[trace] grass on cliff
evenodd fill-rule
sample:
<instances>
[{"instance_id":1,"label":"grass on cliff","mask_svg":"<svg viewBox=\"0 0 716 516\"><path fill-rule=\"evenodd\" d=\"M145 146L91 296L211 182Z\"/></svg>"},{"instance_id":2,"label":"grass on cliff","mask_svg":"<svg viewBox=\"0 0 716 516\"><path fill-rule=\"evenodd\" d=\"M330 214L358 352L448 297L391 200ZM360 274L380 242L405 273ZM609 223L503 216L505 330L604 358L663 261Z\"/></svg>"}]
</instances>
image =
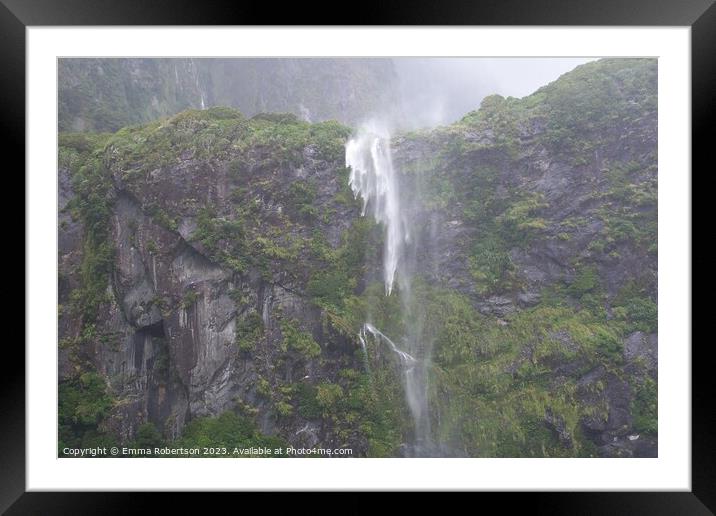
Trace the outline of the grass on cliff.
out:
<instances>
[{"instance_id":1,"label":"grass on cliff","mask_svg":"<svg viewBox=\"0 0 716 516\"><path fill-rule=\"evenodd\" d=\"M557 294L544 293L542 302L532 308L517 312L501 320L478 313L468 298L454 291L437 288L418 280L412 287L415 308L404 321L396 318L400 301L396 295L385 297L380 284L370 287L351 305L356 308L355 320L363 320L367 316L388 335L404 335L409 328L421 327L420 342L432 343L432 365L430 369L430 402L434 410L433 429L440 442L460 447L468 456L541 457L567 457L596 456L594 444L583 435L581 422L588 418L606 420L609 406L600 394L605 385L600 381L579 383L586 373L601 368L618 374L623 364L623 340L636 327L649 327L656 312L639 312L626 317L609 317L604 308L605 295L595 269L585 268L571 283L560 286ZM636 385L635 428L656 429L652 384ZM547 421L548 416L564 427L562 437ZM632 292L626 292L623 303L630 303Z\"/></svg>"},{"instance_id":2,"label":"grass on cliff","mask_svg":"<svg viewBox=\"0 0 716 516\"><path fill-rule=\"evenodd\" d=\"M126 180L133 181L144 177L152 170L176 163L181 155L189 155L194 159L221 161L230 161L233 171L239 175L246 172L251 163L258 161L262 167L299 165L304 160L304 150L310 146L314 151L313 157L327 161L343 161L343 144L350 133L349 129L334 121L329 121L312 124L305 122L290 114L259 114L247 120L239 111L231 108L215 107L205 110L189 110L169 118L141 126L126 127L116 132L108 143L115 160L112 167L123 172Z\"/></svg>"}]
</instances>

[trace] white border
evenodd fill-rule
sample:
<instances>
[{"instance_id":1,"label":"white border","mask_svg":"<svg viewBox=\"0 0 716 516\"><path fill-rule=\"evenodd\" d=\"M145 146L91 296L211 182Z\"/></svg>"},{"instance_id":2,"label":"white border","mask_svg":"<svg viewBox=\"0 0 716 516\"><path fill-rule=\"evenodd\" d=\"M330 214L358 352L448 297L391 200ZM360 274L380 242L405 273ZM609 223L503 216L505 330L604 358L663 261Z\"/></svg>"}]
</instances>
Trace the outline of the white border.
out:
<instances>
[{"instance_id":1,"label":"white border","mask_svg":"<svg viewBox=\"0 0 716 516\"><path fill-rule=\"evenodd\" d=\"M27 29L27 200L27 252L29 269L27 277L27 490L115 490L354 489L601 490L691 490L690 375L690 27L655 28L478 28L95 28L32 27ZM315 459L253 459L231 460L201 459L56 459L56 248L56 57L63 56L320 56L338 56L659 56L659 65L659 373L659 459L369 459L347 460Z\"/></svg>"}]
</instances>

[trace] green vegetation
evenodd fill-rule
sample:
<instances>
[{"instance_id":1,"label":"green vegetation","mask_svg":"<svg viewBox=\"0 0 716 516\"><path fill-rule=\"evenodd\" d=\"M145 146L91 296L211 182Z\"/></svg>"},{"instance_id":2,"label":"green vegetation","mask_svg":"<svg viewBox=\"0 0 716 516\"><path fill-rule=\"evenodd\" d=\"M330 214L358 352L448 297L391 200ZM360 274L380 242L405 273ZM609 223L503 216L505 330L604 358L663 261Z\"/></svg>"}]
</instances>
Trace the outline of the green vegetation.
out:
<instances>
[{"instance_id":1,"label":"green vegetation","mask_svg":"<svg viewBox=\"0 0 716 516\"><path fill-rule=\"evenodd\" d=\"M554 146L555 150L573 155L582 160L607 138L615 139L620 136L613 131L615 121L627 128L633 123L650 116L655 117L657 106L656 88L657 74L657 63L655 59L605 59L583 65L556 81L538 90L533 96L541 101L548 121L545 141Z\"/></svg>"},{"instance_id":2,"label":"green vegetation","mask_svg":"<svg viewBox=\"0 0 716 516\"><path fill-rule=\"evenodd\" d=\"M164 439L162 435L153 423L147 422L140 425L137 430L136 435L130 446L134 448L148 448L152 449L156 447L164 446Z\"/></svg>"},{"instance_id":3,"label":"green vegetation","mask_svg":"<svg viewBox=\"0 0 716 516\"><path fill-rule=\"evenodd\" d=\"M302 246L301 242L277 228L260 227L257 223L252 223L252 228L248 230L249 221L241 214L235 219L219 216L210 208L201 208L197 218L197 229L191 236L192 240L200 243L209 257L242 275L252 266L262 271L265 276L269 277L272 264L276 267L289 265L296 260Z\"/></svg>"},{"instance_id":4,"label":"green vegetation","mask_svg":"<svg viewBox=\"0 0 716 516\"><path fill-rule=\"evenodd\" d=\"M317 388L311 384L307 383L299 383L297 386L297 394L298 412L300 416L309 419L317 419L321 417L322 411L317 399Z\"/></svg>"},{"instance_id":5,"label":"green vegetation","mask_svg":"<svg viewBox=\"0 0 716 516\"><path fill-rule=\"evenodd\" d=\"M634 417L634 431L655 435L658 431L658 394L656 381L647 377L642 384L637 386L632 409Z\"/></svg>"},{"instance_id":6,"label":"green vegetation","mask_svg":"<svg viewBox=\"0 0 716 516\"><path fill-rule=\"evenodd\" d=\"M314 235L311 241L311 253L314 259L318 261L318 266L312 270L307 283L307 292L316 303L335 312L340 313L344 311L345 300L352 296L365 270L366 257L376 253L377 245L374 235L375 224L367 218L361 218L353 221L351 227L344 233L341 246L334 250L328 244L322 234L318 233Z\"/></svg>"},{"instance_id":7,"label":"green vegetation","mask_svg":"<svg viewBox=\"0 0 716 516\"><path fill-rule=\"evenodd\" d=\"M232 455L234 448L244 449L265 447L274 449L283 447L285 449L288 444L284 439L274 436L267 436L260 433L255 425L250 419L239 416L232 412L225 412L215 417L203 417L197 418L188 423L179 439L170 445L174 447L197 448L219 448L226 447L230 453L227 457L266 457L266 455Z\"/></svg>"},{"instance_id":8,"label":"green vegetation","mask_svg":"<svg viewBox=\"0 0 716 516\"><path fill-rule=\"evenodd\" d=\"M189 289L185 292L181 302L181 306L186 310L194 306L199 296L199 294L194 290Z\"/></svg>"},{"instance_id":9,"label":"green vegetation","mask_svg":"<svg viewBox=\"0 0 716 516\"><path fill-rule=\"evenodd\" d=\"M212 208L203 208L198 211L197 222L197 228L191 236L192 240L199 242L211 258L218 261L230 262L238 272L243 272L245 265L241 260L235 257L246 254L245 230L241 219L235 220L229 220L218 217ZM225 250L219 246L222 242L226 243Z\"/></svg>"},{"instance_id":10,"label":"green vegetation","mask_svg":"<svg viewBox=\"0 0 716 516\"><path fill-rule=\"evenodd\" d=\"M316 393L316 400L319 407L324 410L327 415L344 396L343 390L340 385L329 383L324 383L317 386Z\"/></svg>"},{"instance_id":11,"label":"green vegetation","mask_svg":"<svg viewBox=\"0 0 716 516\"><path fill-rule=\"evenodd\" d=\"M316 217L317 213L317 209L315 205L316 195L317 190L316 186L308 181L303 180L299 180L291 183L289 187L289 191L286 199L289 205L294 209L298 216L310 220Z\"/></svg>"},{"instance_id":12,"label":"green vegetation","mask_svg":"<svg viewBox=\"0 0 716 516\"><path fill-rule=\"evenodd\" d=\"M368 442L368 457L389 457L395 455L403 437L410 428L410 421L399 378L394 368L379 368L370 375L351 369L342 369L339 375L340 383L323 382L315 385L300 383L296 385L296 394L297 414L307 419L329 421L333 427L337 437L343 441L360 436Z\"/></svg>"},{"instance_id":13,"label":"green vegetation","mask_svg":"<svg viewBox=\"0 0 716 516\"><path fill-rule=\"evenodd\" d=\"M514 268L509 253L512 247L527 247L531 240L547 227L546 221L537 215L546 205L538 194L525 194L512 204L489 202L479 208L472 203L466 214L478 229L478 234L473 238L472 251L468 258L469 265L478 293L489 294L508 290L515 287ZM472 188L489 192L478 183Z\"/></svg>"},{"instance_id":14,"label":"green vegetation","mask_svg":"<svg viewBox=\"0 0 716 516\"><path fill-rule=\"evenodd\" d=\"M108 172L102 160L102 147L106 141L107 135L59 134L59 166L69 170L75 195L65 208L74 218L82 221L84 232L84 239L80 269L81 287L71 293L71 302L75 313L80 314L85 323L92 323L96 319L101 305L108 300L109 275L112 269L114 252L109 235L109 222L112 206L110 195L111 183Z\"/></svg>"},{"instance_id":15,"label":"green vegetation","mask_svg":"<svg viewBox=\"0 0 716 516\"><path fill-rule=\"evenodd\" d=\"M478 110L470 113L463 118L458 125L491 129L494 133L494 139L490 146L513 154L519 147L519 137L517 127L530 120L543 120L547 123L545 129L539 136L541 142L576 166L584 165L596 148L608 140L616 141L620 135L613 130L616 122L625 127L649 117L655 117L657 105L656 89L657 71L656 59L604 59L580 66L529 96L521 99L496 95L486 97ZM486 144L463 144L459 151L477 150Z\"/></svg>"},{"instance_id":16,"label":"green vegetation","mask_svg":"<svg viewBox=\"0 0 716 516\"><path fill-rule=\"evenodd\" d=\"M598 271L593 267L584 267L571 283L567 291L569 294L578 299L582 298L585 295L593 292L599 288L599 278Z\"/></svg>"},{"instance_id":17,"label":"green vegetation","mask_svg":"<svg viewBox=\"0 0 716 516\"><path fill-rule=\"evenodd\" d=\"M59 451L66 447L85 447L92 443L104 441L113 441L111 437L105 435L99 428L100 423L107 417L113 405L112 399L107 392L107 388L103 377L94 372L85 372L77 378L60 382L58 398Z\"/></svg>"},{"instance_id":18,"label":"green vegetation","mask_svg":"<svg viewBox=\"0 0 716 516\"><path fill-rule=\"evenodd\" d=\"M399 335L422 321L421 341L433 343L433 365L430 370L431 402L440 423L434 426L442 443L460 443L471 456L590 456L596 453L591 442L582 435L580 421L584 418L606 418L606 405L582 402L586 392L599 392L601 382L580 386L578 381L586 373L601 367L614 372L623 364L623 342L631 327L622 320L608 317L600 300L603 295L596 270L587 266L578 273L572 282L558 288L558 294L545 292L542 302L532 308L516 312L503 321L478 313L468 298L451 290L440 289L418 280L413 284L412 293L415 309L402 321L395 319L397 296L385 297L380 291L381 285L369 286L361 297L352 303L361 319L363 310L370 308L372 319L387 335ZM547 412L563 421L571 439L571 447L565 447L545 421ZM554 381L555 368L564 366L565 372L558 382ZM569 301L574 295L582 302L576 307ZM332 397L328 396L324 404L330 404Z\"/></svg>"},{"instance_id":19,"label":"green vegetation","mask_svg":"<svg viewBox=\"0 0 716 516\"><path fill-rule=\"evenodd\" d=\"M340 162L344 160L344 145L351 133L350 129L333 120L323 122L311 125L309 138L311 142L315 142L318 153L318 158L331 162Z\"/></svg>"},{"instance_id":20,"label":"green vegetation","mask_svg":"<svg viewBox=\"0 0 716 516\"><path fill-rule=\"evenodd\" d=\"M318 357L321 353L321 347L313 338L311 334L300 330L298 327L298 321L294 320L289 321L283 320L280 323L282 336L281 349L285 352L289 350L295 351L305 358L310 359Z\"/></svg>"},{"instance_id":21,"label":"green vegetation","mask_svg":"<svg viewBox=\"0 0 716 516\"><path fill-rule=\"evenodd\" d=\"M357 380L349 383L350 387L347 396L336 411L346 426L356 424L359 430L366 438L368 442L368 456L375 457L395 457L399 446L404 438L411 430L411 421L406 408L404 395L401 383L394 369L380 369L372 372L370 377L363 375ZM359 414L356 422L352 421L355 411Z\"/></svg>"},{"instance_id":22,"label":"green vegetation","mask_svg":"<svg viewBox=\"0 0 716 516\"><path fill-rule=\"evenodd\" d=\"M245 352L253 351L256 347L258 341L262 338L264 333L263 322L260 315L254 311L244 317L238 320L236 328L236 342L240 351Z\"/></svg>"},{"instance_id":23,"label":"green vegetation","mask_svg":"<svg viewBox=\"0 0 716 516\"><path fill-rule=\"evenodd\" d=\"M631 281L624 285L615 298L613 302L613 310L615 317L624 322L626 330L630 332L636 331L640 331L648 333L655 333L658 329L658 314L656 301L652 299L645 285L646 281Z\"/></svg>"},{"instance_id":24,"label":"green vegetation","mask_svg":"<svg viewBox=\"0 0 716 516\"><path fill-rule=\"evenodd\" d=\"M124 173L125 180L130 181L145 177L147 172L176 163L178 155L190 155L194 159L227 160L229 171L235 179L248 179L252 169L260 170L300 164L304 159L304 150L311 145L316 150L316 158L331 161L341 161L344 142L350 133L349 129L333 121L311 124L304 122L289 114L261 114L247 120L240 112L233 109L217 107L201 111L189 110L168 119L155 122L142 126L126 127L116 132L109 140L109 145L117 159L113 166Z\"/></svg>"},{"instance_id":25,"label":"green vegetation","mask_svg":"<svg viewBox=\"0 0 716 516\"><path fill-rule=\"evenodd\" d=\"M618 328L588 312L578 312L566 307L538 306L512 316L507 325L501 325L492 320L465 313L464 318L476 325L476 332L466 331L468 327L453 316L437 330L438 336L446 335L450 338L438 338L435 351L436 365L431 375L435 383L434 396L452 401L435 405L441 412L441 435L446 442L457 441L467 445L472 456L579 456L584 454L589 444L579 437L579 422L582 417L593 416L594 406L582 404L577 396L577 380L581 374L602 363L611 369L619 363L620 332ZM547 410L564 420L574 442L572 449L565 449L543 425ZM583 365L556 384L550 382L555 365L582 361ZM455 327L464 330L456 333Z\"/></svg>"},{"instance_id":26,"label":"green vegetation","mask_svg":"<svg viewBox=\"0 0 716 516\"><path fill-rule=\"evenodd\" d=\"M533 214L548 206L542 199L542 195L538 193L530 193L525 195L514 203L510 205L500 217L498 221L501 225L501 230L505 236L514 242L525 242L534 230L546 229L546 220L539 218L535 218Z\"/></svg>"},{"instance_id":27,"label":"green vegetation","mask_svg":"<svg viewBox=\"0 0 716 516\"><path fill-rule=\"evenodd\" d=\"M647 166L633 161L626 163L612 163L606 172L608 182L606 190L602 195L603 203L597 214L604 224L601 236L601 251L607 253L614 252L618 246L628 243L645 255L656 256L658 232L657 221L657 172L654 164ZM649 156L649 162L656 163L656 156Z\"/></svg>"}]
</instances>

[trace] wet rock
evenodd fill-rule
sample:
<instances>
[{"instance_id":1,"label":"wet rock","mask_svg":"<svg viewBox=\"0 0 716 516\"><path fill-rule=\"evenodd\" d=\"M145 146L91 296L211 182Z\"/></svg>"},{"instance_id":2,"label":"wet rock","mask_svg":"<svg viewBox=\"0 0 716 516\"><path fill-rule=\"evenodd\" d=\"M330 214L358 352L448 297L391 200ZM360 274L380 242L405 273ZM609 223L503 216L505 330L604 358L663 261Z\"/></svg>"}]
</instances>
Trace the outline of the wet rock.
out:
<instances>
[{"instance_id":1,"label":"wet rock","mask_svg":"<svg viewBox=\"0 0 716 516\"><path fill-rule=\"evenodd\" d=\"M493 315L502 318L512 313L516 310L515 306L512 300L504 296L493 296L488 298L484 301L477 304L478 310L483 313Z\"/></svg>"},{"instance_id":2,"label":"wet rock","mask_svg":"<svg viewBox=\"0 0 716 516\"><path fill-rule=\"evenodd\" d=\"M633 392L629 383L618 375L600 366L584 375L578 382L578 394L582 403L594 407L594 414L583 418L581 422L584 434L598 445L610 446L615 442L628 441L627 436L631 432L633 420L632 411Z\"/></svg>"},{"instance_id":3,"label":"wet rock","mask_svg":"<svg viewBox=\"0 0 716 516\"><path fill-rule=\"evenodd\" d=\"M535 304L539 303L541 296L538 292L522 292L517 295L517 299L519 303L522 307L526 307L535 305Z\"/></svg>"},{"instance_id":4,"label":"wet rock","mask_svg":"<svg viewBox=\"0 0 716 516\"><path fill-rule=\"evenodd\" d=\"M598 448L599 456L607 458L653 458L658 457L658 444L656 438L648 436L631 435L626 438L614 437L611 442Z\"/></svg>"},{"instance_id":5,"label":"wet rock","mask_svg":"<svg viewBox=\"0 0 716 516\"><path fill-rule=\"evenodd\" d=\"M564 448L571 449L574 445L572 436L568 429L562 416L555 415L549 407L545 411L544 420L547 425L557 436L560 443Z\"/></svg>"},{"instance_id":6,"label":"wet rock","mask_svg":"<svg viewBox=\"0 0 716 516\"><path fill-rule=\"evenodd\" d=\"M319 432L320 430L318 425L314 423L308 422L298 430L294 435L297 446L308 448L314 448L319 444L320 440Z\"/></svg>"},{"instance_id":7,"label":"wet rock","mask_svg":"<svg viewBox=\"0 0 716 516\"><path fill-rule=\"evenodd\" d=\"M656 370L658 358L658 338L656 334L646 334L640 331L631 334L625 339L624 352L624 359L628 362L640 362L650 371Z\"/></svg>"}]
</instances>

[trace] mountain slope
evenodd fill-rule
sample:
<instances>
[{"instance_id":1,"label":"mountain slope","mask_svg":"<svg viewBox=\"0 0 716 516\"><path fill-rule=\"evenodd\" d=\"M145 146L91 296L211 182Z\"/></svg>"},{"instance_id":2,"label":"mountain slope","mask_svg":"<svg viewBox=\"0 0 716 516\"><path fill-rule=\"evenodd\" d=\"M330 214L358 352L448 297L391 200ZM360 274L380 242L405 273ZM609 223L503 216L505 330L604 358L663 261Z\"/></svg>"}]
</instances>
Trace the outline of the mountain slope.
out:
<instances>
[{"instance_id":1,"label":"mountain slope","mask_svg":"<svg viewBox=\"0 0 716 516\"><path fill-rule=\"evenodd\" d=\"M400 318L401 291L386 298L380 275L382 228L363 216L348 187L343 146L351 131L335 122L311 124L292 115L262 114L249 118L227 107L185 112L168 119L108 134L60 134L60 445L112 441L192 444L213 440L227 444L283 442L296 446L349 447L359 456L409 455L411 424L402 389L400 372L390 351L368 341L365 355L357 331L369 315L386 335L401 335L407 325L419 326L422 340L433 350L430 377L431 424L440 455L483 456L654 456L657 450L657 265L656 60L609 59L583 65L525 99L488 97L479 109L452 126L394 137L392 153L408 203L407 214L419 229L412 264L418 310L406 320Z\"/></svg>"},{"instance_id":2,"label":"mountain slope","mask_svg":"<svg viewBox=\"0 0 716 516\"><path fill-rule=\"evenodd\" d=\"M397 80L391 59L331 59L327 58L285 59L278 58L224 59L220 58L200 59L179 58L171 59L105 59L69 58L58 61L59 131L115 131L123 126L143 123L176 114L185 109L202 109L214 106L227 106L237 108L249 116L262 112L289 112L308 120L319 121L334 119L351 125L367 116L394 109L397 98Z\"/></svg>"},{"instance_id":3,"label":"mountain slope","mask_svg":"<svg viewBox=\"0 0 716 516\"><path fill-rule=\"evenodd\" d=\"M427 281L461 295L465 307L456 323L436 324L434 393L443 440L465 447L469 455L550 454L651 455L656 453L657 302L657 233L656 62L652 60L606 60L586 64L524 99L486 98L480 109L451 127L399 138L394 145L397 167L413 173L415 187L427 200L420 225L427 228L418 247L434 254L423 259ZM445 301L428 310L440 312Z\"/></svg>"}]
</instances>

